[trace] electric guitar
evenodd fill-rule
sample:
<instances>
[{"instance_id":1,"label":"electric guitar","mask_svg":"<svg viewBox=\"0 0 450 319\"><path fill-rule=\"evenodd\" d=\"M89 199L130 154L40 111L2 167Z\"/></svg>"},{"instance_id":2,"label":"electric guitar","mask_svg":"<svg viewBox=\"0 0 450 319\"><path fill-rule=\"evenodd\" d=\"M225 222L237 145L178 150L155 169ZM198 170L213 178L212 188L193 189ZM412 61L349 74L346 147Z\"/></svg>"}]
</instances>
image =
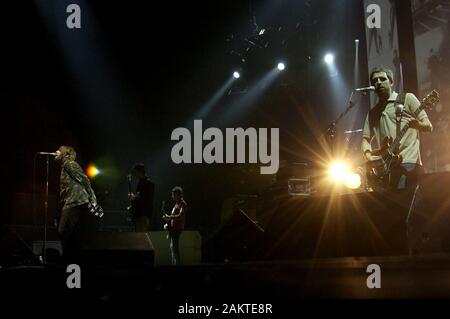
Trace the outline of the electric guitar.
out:
<instances>
[{"instance_id":1,"label":"electric guitar","mask_svg":"<svg viewBox=\"0 0 450 319\"><path fill-rule=\"evenodd\" d=\"M164 216L166 216L165 207L165 201L162 201L161 215L165 223L163 229L164 227L164 230L170 231L171 224L169 219L168 221L164 219Z\"/></svg>"},{"instance_id":2,"label":"electric guitar","mask_svg":"<svg viewBox=\"0 0 450 319\"><path fill-rule=\"evenodd\" d=\"M396 154L402 138L409 128L409 124L406 124L394 140L391 136L388 136L383 139L381 147L377 150L372 151L372 154L380 156L377 160L366 162L367 173L367 178L370 186L385 188L387 188L390 182L391 174L392 169L400 165L402 161L402 155ZM422 101L420 106L414 113L415 119L421 111L425 109L430 109L439 102L439 93L435 90L434 90L426 96Z\"/></svg>"}]
</instances>

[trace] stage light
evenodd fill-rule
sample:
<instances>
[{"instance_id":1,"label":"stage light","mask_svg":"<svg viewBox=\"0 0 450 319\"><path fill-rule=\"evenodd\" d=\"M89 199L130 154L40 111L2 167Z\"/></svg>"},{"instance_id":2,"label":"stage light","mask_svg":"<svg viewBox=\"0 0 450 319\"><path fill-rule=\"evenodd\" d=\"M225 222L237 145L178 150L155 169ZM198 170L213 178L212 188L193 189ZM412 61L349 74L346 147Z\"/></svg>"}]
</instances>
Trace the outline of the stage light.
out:
<instances>
[{"instance_id":1,"label":"stage light","mask_svg":"<svg viewBox=\"0 0 450 319\"><path fill-rule=\"evenodd\" d=\"M336 185L343 185L351 189L356 189L360 187L362 183L362 178L360 173L357 168L352 167L352 165L343 161L336 161L331 163L329 167L328 174L330 180Z\"/></svg>"},{"instance_id":2,"label":"stage light","mask_svg":"<svg viewBox=\"0 0 450 319\"><path fill-rule=\"evenodd\" d=\"M334 59L334 55L329 53L324 56L324 61L328 64L329 64L333 63Z\"/></svg>"},{"instance_id":3,"label":"stage light","mask_svg":"<svg viewBox=\"0 0 450 319\"><path fill-rule=\"evenodd\" d=\"M281 71L285 69L285 64L281 62L279 64L278 62L277 68Z\"/></svg>"},{"instance_id":4,"label":"stage light","mask_svg":"<svg viewBox=\"0 0 450 319\"><path fill-rule=\"evenodd\" d=\"M237 79L241 76L240 75L239 72L235 71L233 74L233 77Z\"/></svg>"},{"instance_id":5,"label":"stage light","mask_svg":"<svg viewBox=\"0 0 450 319\"><path fill-rule=\"evenodd\" d=\"M334 181L344 181L348 174L349 174L350 168L349 170L349 165L341 161L336 161L331 164L329 170L329 177Z\"/></svg>"},{"instance_id":6,"label":"stage light","mask_svg":"<svg viewBox=\"0 0 450 319\"><path fill-rule=\"evenodd\" d=\"M361 185L361 177L359 174L355 173L349 173L345 178L345 186L346 186L351 189L356 189L360 187Z\"/></svg>"},{"instance_id":7,"label":"stage light","mask_svg":"<svg viewBox=\"0 0 450 319\"><path fill-rule=\"evenodd\" d=\"M88 177L93 178L97 176L100 172L100 171L95 165L91 164L89 165L88 166L86 170Z\"/></svg>"}]
</instances>

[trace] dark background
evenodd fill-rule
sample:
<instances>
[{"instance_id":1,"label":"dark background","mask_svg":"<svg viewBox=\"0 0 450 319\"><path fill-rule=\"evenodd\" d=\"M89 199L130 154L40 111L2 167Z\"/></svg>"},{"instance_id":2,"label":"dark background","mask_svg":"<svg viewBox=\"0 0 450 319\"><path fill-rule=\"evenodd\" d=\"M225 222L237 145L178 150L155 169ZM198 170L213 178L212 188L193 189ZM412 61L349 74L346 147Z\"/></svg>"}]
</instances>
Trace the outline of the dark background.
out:
<instances>
[{"instance_id":1,"label":"dark background","mask_svg":"<svg viewBox=\"0 0 450 319\"><path fill-rule=\"evenodd\" d=\"M96 192L106 210L123 210L127 205L126 175L135 162L144 162L156 188L152 229L162 229L159 213L161 200L169 201L171 188L176 185L183 186L190 209L186 227L208 234L218 226L223 199L239 194L259 194L272 185L276 177L260 175L256 165L173 164L170 157L172 130L179 126L191 128L195 115L231 75L236 67L241 66L243 75L203 119L203 127L280 127L280 159L290 162L317 162L326 152L317 141L330 122L345 109L352 85L367 86L367 81L353 84L354 39L359 38L360 79L367 79L364 30L364 10L362 1L315 1L293 0L267 1L201 1L189 2L97 1L25 0L3 3L0 24L2 46L1 57L2 61L0 95L3 113L3 135L7 147L2 157L3 194L0 223L26 223L30 220L16 215L32 209L29 195L33 193L33 166L35 153L39 151L55 151L59 145L74 145L78 152L78 160L83 167L92 162L105 171L92 181ZM287 64L287 69L256 98L242 107L234 108L256 78L275 65L281 57ZM332 96L328 73L321 59L328 49L334 52L344 90L339 98ZM37 215L42 211L42 195L45 188L45 157L36 157L36 173ZM51 159L49 186L52 214L57 216L58 204L59 168ZM65 22L68 15L66 8L72 2L81 6L81 29L67 29ZM354 121L343 121L338 131L360 128L368 106L363 103L356 112ZM269 43L267 48L251 45L244 39L251 39L262 28L269 30L261 43ZM238 64L244 55L246 63Z\"/></svg>"}]
</instances>

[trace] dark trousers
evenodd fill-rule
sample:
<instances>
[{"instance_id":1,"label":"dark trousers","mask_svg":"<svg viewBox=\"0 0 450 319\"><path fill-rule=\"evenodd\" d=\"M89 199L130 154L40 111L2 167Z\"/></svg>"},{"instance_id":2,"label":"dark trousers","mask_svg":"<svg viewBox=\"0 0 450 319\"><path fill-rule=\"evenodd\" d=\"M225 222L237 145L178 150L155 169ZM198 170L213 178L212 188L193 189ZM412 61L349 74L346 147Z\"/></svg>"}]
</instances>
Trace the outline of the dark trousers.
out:
<instances>
[{"instance_id":1,"label":"dark trousers","mask_svg":"<svg viewBox=\"0 0 450 319\"><path fill-rule=\"evenodd\" d=\"M409 197L409 208L406 220L406 227L407 231L406 235L407 239L409 254L420 254L425 242L429 240L429 236L426 229L429 219L424 203L423 197L420 190L419 183L419 177L422 172L421 166L413 163L403 163L400 167L393 171L392 186L394 188L407 191L411 193Z\"/></svg>"},{"instance_id":2,"label":"dark trousers","mask_svg":"<svg viewBox=\"0 0 450 319\"><path fill-rule=\"evenodd\" d=\"M172 265L178 265L180 262L179 241L179 238L181 234L181 231L171 231L169 234L171 255Z\"/></svg>"},{"instance_id":3,"label":"dark trousers","mask_svg":"<svg viewBox=\"0 0 450 319\"><path fill-rule=\"evenodd\" d=\"M419 177L422 170L421 166L414 163L403 163L392 171L392 175L390 183L390 187L394 189L414 189L418 185L419 181Z\"/></svg>"},{"instance_id":4,"label":"dark trousers","mask_svg":"<svg viewBox=\"0 0 450 319\"><path fill-rule=\"evenodd\" d=\"M63 251L63 261L66 263L80 263L83 244L94 236L99 226L97 218L92 214L89 211L86 204L66 209L62 211L60 221L59 220L58 232L62 243Z\"/></svg>"}]
</instances>

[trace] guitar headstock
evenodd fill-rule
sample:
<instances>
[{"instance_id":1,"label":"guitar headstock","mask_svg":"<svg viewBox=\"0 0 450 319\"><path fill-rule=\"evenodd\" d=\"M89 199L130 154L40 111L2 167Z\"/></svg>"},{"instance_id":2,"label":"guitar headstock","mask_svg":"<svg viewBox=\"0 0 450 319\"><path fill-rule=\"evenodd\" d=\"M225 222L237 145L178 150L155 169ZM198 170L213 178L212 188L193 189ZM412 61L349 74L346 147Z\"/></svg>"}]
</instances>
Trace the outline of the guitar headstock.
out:
<instances>
[{"instance_id":1,"label":"guitar headstock","mask_svg":"<svg viewBox=\"0 0 450 319\"><path fill-rule=\"evenodd\" d=\"M436 90L432 90L422 101L421 105L422 105L424 109L430 109L436 105L440 100L439 94Z\"/></svg>"}]
</instances>

